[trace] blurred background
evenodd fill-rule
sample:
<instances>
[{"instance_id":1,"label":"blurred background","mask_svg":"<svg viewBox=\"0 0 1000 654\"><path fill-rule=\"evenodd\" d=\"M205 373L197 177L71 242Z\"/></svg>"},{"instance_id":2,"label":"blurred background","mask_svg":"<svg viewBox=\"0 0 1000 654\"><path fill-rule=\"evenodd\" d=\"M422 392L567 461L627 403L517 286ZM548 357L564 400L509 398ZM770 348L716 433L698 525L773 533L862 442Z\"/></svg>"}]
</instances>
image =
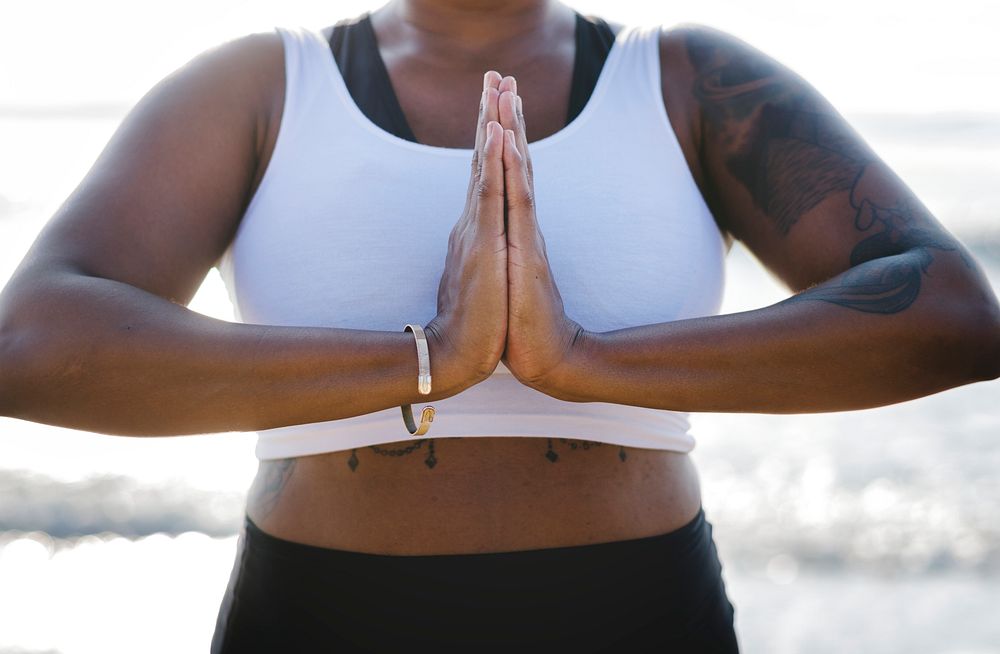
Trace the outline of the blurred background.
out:
<instances>
[{"instance_id":1,"label":"blurred background","mask_svg":"<svg viewBox=\"0 0 1000 654\"><path fill-rule=\"evenodd\" d=\"M1000 424L1000 382L971 385L895 406L866 411L796 416L698 414L692 417L707 514L713 523L745 653L842 652L1000 654ZM0 652L206 652L230 568L246 489L256 468L253 433L133 439L78 432L0 417ZM570 5L618 22L647 24L704 23L735 33L800 72L833 102L951 231L970 247L994 285L1000 286L1000 50L995 47L1000 7L994 0L959 0L933 4L877 0L804 3L793 0L679 0L669 3L579 1ZM161 4L116 0L4 3L0 14L0 284L4 284L43 225L83 177L129 109L151 86L200 52L231 38L281 25L325 26L379 4L370 2L182 0ZM729 255L725 313L768 305L787 295L738 244ZM233 321L232 306L214 269L190 309Z\"/></svg>"}]
</instances>

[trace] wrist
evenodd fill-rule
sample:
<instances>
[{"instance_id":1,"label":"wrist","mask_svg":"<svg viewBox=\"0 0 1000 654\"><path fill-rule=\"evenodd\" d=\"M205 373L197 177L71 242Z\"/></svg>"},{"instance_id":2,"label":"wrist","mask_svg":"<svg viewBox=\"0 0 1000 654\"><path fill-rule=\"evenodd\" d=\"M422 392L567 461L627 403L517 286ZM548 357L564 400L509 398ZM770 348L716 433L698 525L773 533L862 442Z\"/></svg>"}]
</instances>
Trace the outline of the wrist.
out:
<instances>
[{"instance_id":1,"label":"wrist","mask_svg":"<svg viewBox=\"0 0 1000 654\"><path fill-rule=\"evenodd\" d=\"M584 394L584 388L581 381L586 379L589 374L594 360L593 351L598 344L600 334L586 330L578 324L571 341L562 360L531 387L559 400L575 402L584 402L589 401Z\"/></svg>"},{"instance_id":2,"label":"wrist","mask_svg":"<svg viewBox=\"0 0 1000 654\"><path fill-rule=\"evenodd\" d=\"M473 371L469 370L447 337L442 331L438 324L433 321L424 327L428 347L432 380L432 393L421 401L430 401L434 399L442 399L456 394L478 382Z\"/></svg>"}]
</instances>

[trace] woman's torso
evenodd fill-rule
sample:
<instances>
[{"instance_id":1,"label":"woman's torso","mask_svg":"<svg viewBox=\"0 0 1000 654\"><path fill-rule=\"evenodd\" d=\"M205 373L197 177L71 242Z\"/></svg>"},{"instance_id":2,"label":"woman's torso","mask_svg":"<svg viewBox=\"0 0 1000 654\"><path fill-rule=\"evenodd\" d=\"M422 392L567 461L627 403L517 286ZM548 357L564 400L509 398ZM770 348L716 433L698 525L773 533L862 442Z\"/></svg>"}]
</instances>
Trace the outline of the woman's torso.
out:
<instances>
[{"instance_id":1,"label":"woman's torso","mask_svg":"<svg viewBox=\"0 0 1000 654\"><path fill-rule=\"evenodd\" d=\"M263 461L248 498L247 514L264 531L285 539L318 546L387 554L439 554L506 551L606 542L669 532L691 521L700 506L699 485L688 454L571 439L477 437L432 439L415 448L415 442L401 441L358 450ZM377 11L372 17L384 61L405 117L419 143L452 148L472 148L474 125L468 124L468 89L481 83L483 71L491 68L517 78L519 92L524 98L529 145L564 128L574 60L573 17L571 13L542 40L525 41L520 48L452 71L432 65L439 52L413 56L413 50L391 24L383 23ZM255 190L273 151L282 110L283 74L280 52L273 73L263 77L273 90L273 109L262 142ZM676 134L690 165L695 155L689 139L679 129ZM435 465L425 464L431 444L434 448ZM351 466L351 456L362 459Z\"/></svg>"}]
</instances>

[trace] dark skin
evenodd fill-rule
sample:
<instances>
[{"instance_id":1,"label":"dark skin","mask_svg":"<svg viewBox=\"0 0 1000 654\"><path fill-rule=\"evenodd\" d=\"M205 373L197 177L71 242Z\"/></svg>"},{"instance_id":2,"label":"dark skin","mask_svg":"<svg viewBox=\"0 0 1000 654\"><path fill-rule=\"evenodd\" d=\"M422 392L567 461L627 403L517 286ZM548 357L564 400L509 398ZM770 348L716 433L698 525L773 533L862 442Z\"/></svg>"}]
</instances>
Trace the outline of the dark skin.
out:
<instances>
[{"instance_id":1,"label":"dark skin","mask_svg":"<svg viewBox=\"0 0 1000 654\"><path fill-rule=\"evenodd\" d=\"M814 88L788 69L733 37L705 28L685 26L661 38L661 54L677 75L663 77L664 94L684 94L688 101L676 116L686 117L689 142L698 156L693 166L706 199L721 227L744 243L769 270L797 294L779 304L753 311L598 333L577 329L572 346L526 373L524 382L564 400L613 402L694 411L747 411L786 413L869 408L923 396L968 382L998 378L1000 359L997 301L984 275L967 250L933 216Z\"/></svg>"},{"instance_id":2,"label":"dark skin","mask_svg":"<svg viewBox=\"0 0 1000 654\"><path fill-rule=\"evenodd\" d=\"M530 144L563 128L572 66L572 14L562 5L539 1L463 3L426 1L394 2L373 14L379 46L406 117L421 144L480 149L485 124L473 116L486 76L489 118L515 134L514 145L501 147L503 194L507 203L505 331L479 334L441 306L440 334L430 329L434 396L418 396L413 385L413 337L404 333L231 324L199 316L184 308L233 235L270 159L283 107L283 59L280 39L274 34L251 35L207 53L156 88L134 110L81 185L54 216L0 297L5 368L0 409L7 415L107 433L172 434L254 429L334 419L452 395L485 378L501 358L521 382L562 399L613 402L672 409L783 412L830 410L886 404L997 376L1000 354L997 301L974 261L809 86L746 45L704 27L663 30L660 49L663 100L691 171L724 234L739 239L798 296L762 310L594 334L563 314L531 203ZM263 463L247 507L252 518L268 532L309 544L386 553L450 553L583 544L663 533L690 521L700 502L696 475L686 455L575 439L511 438L426 439ZM500 309L490 293L471 315ZM447 335L468 333L457 345Z\"/></svg>"}]
</instances>

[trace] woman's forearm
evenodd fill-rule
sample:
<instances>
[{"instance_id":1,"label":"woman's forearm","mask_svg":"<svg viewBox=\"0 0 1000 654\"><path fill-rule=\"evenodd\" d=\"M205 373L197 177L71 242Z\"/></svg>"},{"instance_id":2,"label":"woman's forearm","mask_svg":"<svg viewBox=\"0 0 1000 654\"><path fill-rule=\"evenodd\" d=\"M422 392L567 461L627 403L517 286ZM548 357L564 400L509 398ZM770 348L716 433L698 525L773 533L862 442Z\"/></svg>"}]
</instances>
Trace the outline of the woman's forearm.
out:
<instances>
[{"instance_id":1,"label":"woman's forearm","mask_svg":"<svg viewBox=\"0 0 1000 654\"><path fill-rule=\"evenodd\" d=\"M857 310L835 301L838 293L872 291L844 284L843 274L775 305L756 310L628 328L601 333L581 332L567 361L535 388L562 400L584 402L606 402L665 409L691 411L782 413L834 411L875 407L923 396L965 383L996 378L1000 373L1000 325L995 297L958 264L947 266L935 264L932 275L924 276L918 299L895 313L890 302L882 312ZM887 268L918 254L908 252L863 264L876 273Z\"/></svg>"},{"instance_id":2,"label":"woman's forearm","mask_svg":"<svg viewBox=\"0 0 1000 654\"><path fill-rule=\"evenodd\" d=\"M412 333L394 332L231 323L204 316L154 294L120 282L67 272L46 274L44 279L12 284L0 298L0 324L3 328L3 357L0 363L3 414L20 419L109 434L134 435L170 435L254 430L350 417L405 404L431 401L455 394L466 384L430 343L433 393L427 397L417 394L417 355ZM407 435L400 418L401 437Z\"/></svg>"}]
</instances>

